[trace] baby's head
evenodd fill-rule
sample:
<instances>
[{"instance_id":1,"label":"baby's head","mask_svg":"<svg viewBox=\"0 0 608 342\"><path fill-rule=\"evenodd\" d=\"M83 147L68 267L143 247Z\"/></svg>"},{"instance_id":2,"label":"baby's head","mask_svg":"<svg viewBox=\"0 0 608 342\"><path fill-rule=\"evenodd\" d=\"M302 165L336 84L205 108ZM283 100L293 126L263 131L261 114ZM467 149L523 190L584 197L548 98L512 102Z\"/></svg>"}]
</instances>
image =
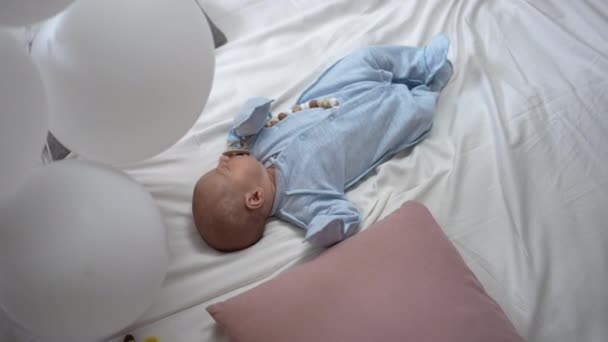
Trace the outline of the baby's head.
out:
<instances>
[{"instance_id":1,"label":"baby's head","mask_svg":"<svg viewBox=\"0 0 608 342\"><path fill-rule=\"evenodd\" d=\"M262 237L266 220L271 212L274 199L274 183L265 167L253 157L245 154L221 155L216 168L203 175L196 184L193 195L193 215L195 224L202 238L213 248L225 252L234 251L246 248L254 244Z\"/></svg>"}]
</instances>

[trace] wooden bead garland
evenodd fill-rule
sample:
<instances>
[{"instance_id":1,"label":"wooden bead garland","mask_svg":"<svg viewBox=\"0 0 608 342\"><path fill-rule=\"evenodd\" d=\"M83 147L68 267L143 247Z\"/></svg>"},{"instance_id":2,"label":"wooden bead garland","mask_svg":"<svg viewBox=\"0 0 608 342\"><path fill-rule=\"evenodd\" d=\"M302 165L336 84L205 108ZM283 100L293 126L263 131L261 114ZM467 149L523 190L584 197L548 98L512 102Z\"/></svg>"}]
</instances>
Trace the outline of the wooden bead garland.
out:
<instances>
[{"instance_id":1,"label":"wooden bead garland","mask_svg":"<svg viewBox=\"0 0 608 342\"><path fill-rule=\"evenodd\" d=\"M306 109L313 108L322 108L327 109L335 107L339 105L338 99L334 98L320 98L322 99L317 99L293 106L290 112L280 112L277 116L273 115L271 119L266 122L266 127L271 127L280 121L284 119L289 115Z\"/></svg>"}]
</instances>

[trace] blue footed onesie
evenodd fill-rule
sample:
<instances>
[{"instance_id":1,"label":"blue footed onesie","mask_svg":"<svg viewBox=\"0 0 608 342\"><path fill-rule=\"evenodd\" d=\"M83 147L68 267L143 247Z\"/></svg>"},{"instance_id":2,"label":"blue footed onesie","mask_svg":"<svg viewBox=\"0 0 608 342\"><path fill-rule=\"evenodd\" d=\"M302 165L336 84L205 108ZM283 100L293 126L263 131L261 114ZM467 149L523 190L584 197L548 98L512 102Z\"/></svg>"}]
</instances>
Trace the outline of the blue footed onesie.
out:
<instances>
[{"instance_id":1,"label":"blue footed onesie","mask_svg":"<svg viewBox=\"0 0 608 342\"><path fill-rule=\"evenodd\" d=\"M439 93L452 75L452 65L446 58L450 40L440 33L426 47L386 46L373 46L358 50L340 60L322 74L300 97L297 103L328 97L337 99L339 105L331 108L307 108L288 116L271 127L265 127L272 100L261 98L250 99L235 117L233 127L228 136L229 145L237 141L243 142L253 156L266 166L276 167L276 195L271 214L306 230L306 240L317 246L330 246L355 233L361 218L358 209L345 198L344 192L380 163L398 152L414 145L427 135L432 126L433 114Z\"/></svg>"}]
</instances>

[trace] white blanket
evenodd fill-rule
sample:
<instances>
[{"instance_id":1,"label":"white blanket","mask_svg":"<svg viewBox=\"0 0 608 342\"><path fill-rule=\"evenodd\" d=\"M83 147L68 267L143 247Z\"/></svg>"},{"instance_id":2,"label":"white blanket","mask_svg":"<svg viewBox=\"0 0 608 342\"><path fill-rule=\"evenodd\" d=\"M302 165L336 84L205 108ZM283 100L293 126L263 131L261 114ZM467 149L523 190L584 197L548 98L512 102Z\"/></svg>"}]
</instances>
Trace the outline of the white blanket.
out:
<instances>
[{"instance_id":1,"label":"white blanket","mask_svg":"<svg viewBox=\"0 0 608 342\"><path fill-rule=\"evenodd\" d=\"M153 305L130 330L140 336L157 335L164 341L226 341L205 310L206 305L235 295L318 253L303 242L303 231L276 220L270 222L264 238L252 248L234 254L219 254L206 247L194 229L191 214L191 190L199 175L213 167L223 148L232 116L249 96L275 97L274 111L286 110L323 69L353 49L371 44L421 45L437 32L445 32L452 41L450 56L455 73L441 95L431 135L409 153L402 153L385 163L347 194L362 211L364 228L399 207L406 200L415 199L426 204L476 275L528 341L600 342L608 340L608 297L605 290L608 279L608 43L608 3L602 0L574 1L529 1L433 0L429 1L275 0L200 1L230 42L216 51L217 68L211 97L197 124L176 146L152 160L126 169L154 195L166 218L172 261L164 288Z\"/></svg>"}]
</instances>

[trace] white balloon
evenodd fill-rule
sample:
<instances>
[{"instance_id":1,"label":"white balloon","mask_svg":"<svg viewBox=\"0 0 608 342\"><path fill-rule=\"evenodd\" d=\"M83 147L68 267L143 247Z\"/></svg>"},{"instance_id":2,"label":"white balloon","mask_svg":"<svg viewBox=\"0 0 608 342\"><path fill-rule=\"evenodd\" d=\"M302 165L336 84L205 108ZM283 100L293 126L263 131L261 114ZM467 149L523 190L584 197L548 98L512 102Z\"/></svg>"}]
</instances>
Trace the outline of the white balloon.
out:
<instances>
[{"instance_id":1,"label":"white balloon","mask_svg":"<svg viewBox=\"0 0 608 342\"><path fill-rule=\"evenodd\" d=\"M0 303L14 321L41 336L74 338L82 340L94 340L119 331L137 319L152 303L162 286L168 265L168 251L165 227L159 210L150 194L124 174L106 167L87 162L70 160L55 163L35 170L2 212L0 218Z\"/></svg>"},{"instance_id":2,"label":"white balloon","mask_svg":"<svg viewBox=\"0 0 608 342\"><path fill-rule=\"evenodd\" d=\"M45 92L40 75L36 67L30 60L24 45L7 32L0 30L0 198L13 192L17 185L23 178L24 173L34 166L41 163L41 153L44 145L48 124Z\"/></svg>"},{"instance_id":3,"label":"white balloon","mask_svg":"<svg viewBox=\"0 0 608 342\"><path fill-rule=\"evenodd\" d=\"M0 0L0 25L13 26L26 26L43 20L57 14L75 0Z\"/></svg>"},{"instance_id":4,"label":"white balloon","mask_svg":"<svg viewBox=\"0 0 608 342\"><path fill-rule=\"evenodd\" d=\"M34 42L32 54L40 66L48 90L51 130L63 144L87 158L117 164L145 159L153 156L173 145L190 129L200 114L209 94L214 70L214 55L211 33L204 15L193 0L79 0L61 14L43 25Z\"/></svg>"}]
</instances>

